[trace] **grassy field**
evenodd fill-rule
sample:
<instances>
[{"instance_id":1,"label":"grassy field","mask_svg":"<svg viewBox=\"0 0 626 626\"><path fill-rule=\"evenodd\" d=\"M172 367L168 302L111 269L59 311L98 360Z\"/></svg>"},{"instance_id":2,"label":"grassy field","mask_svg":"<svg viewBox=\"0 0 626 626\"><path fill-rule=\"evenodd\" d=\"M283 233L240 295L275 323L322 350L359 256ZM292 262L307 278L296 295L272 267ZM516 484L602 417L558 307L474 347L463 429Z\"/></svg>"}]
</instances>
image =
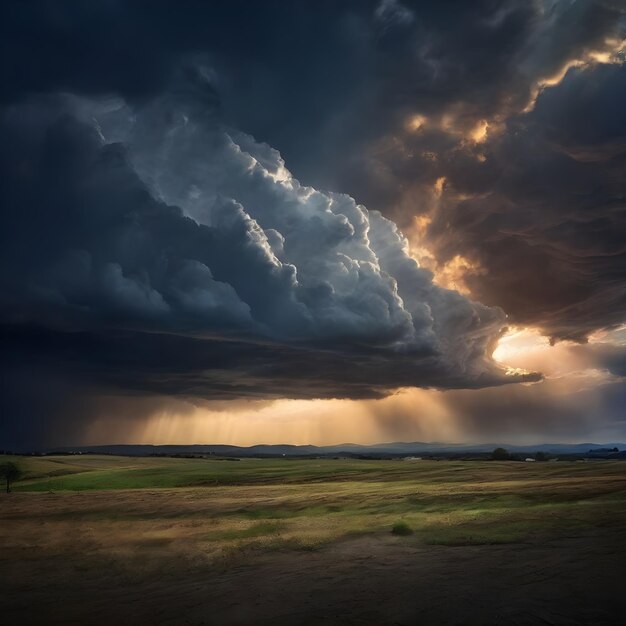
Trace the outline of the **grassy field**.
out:
<instances>
[{"instance_id":1,"label":"grassy field","mask_svg":"<svg viewBox=\"0 0 626 626\"><path fill-rule=\"evenodd\" d=\"M70 492L117 490L103 498L110 504L71 511L75 498L68 498L69 509L56 517L70 515L106 529L111 536L111 526L135 525L141 528L141 541L165 545L181 540L195 543L199 553L211 555L254 547L272 549L284 546L310 550L346 535L392 531L394 524L403 524L405 540L448 545L486 544L523 541L537 533L564 533L610 525L626 514L626 465L622 462L575 462L545 463L426 461L247 459L236 461L213 459L141 458L86 455L12 458L23 468L24 478L14 486L14 492L44 492L63 502ZM179 504L151 509L143 501L149 491L151 499L164 500L154 490L174 490L166 499Z\"/></svg>"},{"instance_id":2,"label":"grassy field","mask_svg":"<svg viewBox=\"0 0 626 626\"><path fill-rule=\"evenodd\" d=\"M622 564L626 562L626 462L588 462L527 463L505 462L246 459L236 461L213 459L140 458L84 455L80 456L4 457L17 463L25 473L11 494L0 494L0 572L12 572L4 589L6 619L47 624L135 623L172 624L254 623L293 624L295 615L300 623L433 623L442 624L610 623L621 607ZM464 601L448 603L450 592Z\"/></svg>"}]
</instances>

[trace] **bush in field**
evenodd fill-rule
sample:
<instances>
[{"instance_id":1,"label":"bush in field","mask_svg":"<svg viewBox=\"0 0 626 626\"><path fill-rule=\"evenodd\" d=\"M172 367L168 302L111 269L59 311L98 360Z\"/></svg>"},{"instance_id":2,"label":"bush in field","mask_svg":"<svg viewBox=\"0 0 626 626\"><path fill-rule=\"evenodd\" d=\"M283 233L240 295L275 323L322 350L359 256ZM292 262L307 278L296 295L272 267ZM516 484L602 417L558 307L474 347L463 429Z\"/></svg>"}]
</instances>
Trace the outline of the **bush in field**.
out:
<instances>
[{"instance_id":1,"label":"bush in field","mask_svg":"<svg viewBox=\"0 0 626 626\"><path fill-rule=\"evenodd\" d=\"M0 465L0 479L6 480L6 492L10 494L10 486L12 482L19 479L22 473L18 466L11 462L7 462Z\"/></svg>"},{"instance_id":2,"label":"bush in field","mask_svg":"<svg viewBox=\"0 0 626 626\"><path fill-rule=\"evenodd\" d=\"M507 450L503 448L499 447L492 452L492 459L495 460L507 460L511 457L510 456Z\"/></svg>"},{"instance_id":3,"label":"bush in field","mask_svg":"<svg viewBox=\"0 0 626 626\"><path fill-rule=\"evenodd\" d=\"M404 522L398 522L393 525L391 533L398 536L404 536L412 534L413 530Z\"/></svg>"}]
</instances>

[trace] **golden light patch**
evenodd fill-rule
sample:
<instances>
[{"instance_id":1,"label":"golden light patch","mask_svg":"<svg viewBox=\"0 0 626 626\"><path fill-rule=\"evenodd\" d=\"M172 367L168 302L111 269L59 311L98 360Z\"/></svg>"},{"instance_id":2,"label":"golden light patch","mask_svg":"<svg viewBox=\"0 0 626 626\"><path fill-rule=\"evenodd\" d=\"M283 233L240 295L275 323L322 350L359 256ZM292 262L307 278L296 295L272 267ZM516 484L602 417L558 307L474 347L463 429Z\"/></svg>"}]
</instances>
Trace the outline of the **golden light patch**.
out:
<instances>
[{"instance_id":1,"label":"golden light patch","mask_svg":"<svg viewBox=\"0 0 626 626\"><path fill-rule=\"evenodd\" d=\"M431 224L432 220L431 216L427 215L418 215L413 217L413 226L412 230L414 234L420 237L424 237L426 234L429 225Z\"/></svg>"},{"instance_id":2,"label":"golden light patch","mask_svg":"<svg viewBox=\"0 0 626 626\"><path fill-rule=\"evenodd\" d=\"M479 275L483 274L487 271L478 264L480 263L474 262L459 254L443 264L439 264L433 268L429 268L434 274L434 282L438 285L442 287L455 290L465 295L471 294L466 282L467 274Z\"/></svg>"},{"instance_id":3,"label":"golden light patch","mask_svg":"<svg viewBox=\"0 0 626 626\"><path fill-rule=\"evenodd\" d=\"M488 122L485 120L481 120L472 130L469 136L472 141L476 143L481 143L485 141L487 137L489 126Z\"/></svg>"},{"instance_id":4,"label":"golden light patch","mask_svg":"<svg viewBox=\"0 0 626 626\"><path fill-rule=\"evenodd\" d=\"M441 118L439 125L440 128L445 131L450 133L454 133L454 134L458 132L457 125L457 121L454 115L449 113L445 113Z\"/></svg>"},{"instance_id":5,"label":"golden light patch","mask_svg":"<svg viewBox=\"0 0 626 626\"><path fill-rule=\"evenodd\" d=\"M532 90L531 97L523 112L529 112L534 108L537 98L543 89L557 85L563 80L570 69L581 67L589 67L600 64L619 64L623 63L624 46L626 45L626 39L607 38L599 49L586 51L581 58L567 60L556 72L551 75L541 78L535 85Z\"/></svg>"},{"instance_id":6,"label":"golden light patch","mask_svg":"<svg viewBox=\"0 0 626 626\"><path fill-rule=\"evenodd\" d=\"M434 275L433 282L441 287L458 291L466 296L470 291L466 281L467 274L482 275L487 271L477 262L472 261L459 254L443 264L438 262L435 256L424 242L427 238L428 229L433 219L431 215L419 215L414 217L411 226L405 231L409 242L409 255L417 262L420 267L430 270ZM441 194L446 179L442 177L435 182L435 194Z\"/></svg>"},{"instance_id":7,"label":"golden light patch","mask_svg":"<svg viewBox=\"0 0 626 626\"><path fill-rule=\"evenodd\" d=\"M499 340L496 348L492 355L495 360L503 364L508 364L514 359L519 359L522 355L544 349L549 349L550 347L548 338L542 335L537 329L512 327Z\"/></svg>"},{"instance_id":8,"label":"golden light patch","mask_svg":"<svg viewBox=\"0 0 626 626\"><path fill-rule=\"evenodd\" d=\"M543 335L538 328L517 328L513 327L501 337L492 355L495 361L512 372L527 371L541 371L555 394L565 395L611 382L613 378L611 373L597 363L593 350L586 350L576 343L563 341L551 346L549 338ZM598 334L594 340L602 343L602 335Z\"/></svg>"},{"instance_id":9,"label":"golden light patch","mask_svg":"<svg viewBox=\"0 0 626 626\"><path fill-rule=\"evenodd\" d=\"M435 182L434 187L434 193L435 197L439 198L441 197L446 179L444 176L438 178Z\"/></svg>"},{"instance_id":10,"label":"golden light patch","mask_svg":"<svg viewBox=\"0 0 626 626\"><path fill-rule=\"evenodd\" d=\"M418 114L409 118L406 123L406 126L409 131L414 132L418 131L421 128L427 123L427 118L422 115Z\"/></svg>"},{"instance_id":11,"label":"golden light patch","mask_svg":"<svg viewBox=\"0 0 626 626\"><path fill-rule=\"evenodd\" d=\"M432 221L432 217L426 214L413 216L411 226L404 230L409 246L407 253L417 262L420 267L430 269L436 265L436 261L430 250L422 244L426 240L428 228Z\"/></svg>"}]
</instances>

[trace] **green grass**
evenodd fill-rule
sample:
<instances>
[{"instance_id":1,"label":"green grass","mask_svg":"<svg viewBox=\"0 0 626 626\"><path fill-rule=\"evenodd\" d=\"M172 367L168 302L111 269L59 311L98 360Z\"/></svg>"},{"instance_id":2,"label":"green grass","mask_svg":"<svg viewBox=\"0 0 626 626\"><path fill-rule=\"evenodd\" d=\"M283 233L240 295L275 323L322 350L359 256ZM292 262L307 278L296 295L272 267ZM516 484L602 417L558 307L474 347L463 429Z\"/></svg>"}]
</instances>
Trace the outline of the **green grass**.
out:
<instances>
[{"instance_id":1,"label":"green grass","mask_svg":"<svg viewBox=\"0 0 626 626\"><path fill-rule=\"evenodd\" d=\"M225 553L282 550L314 550L339 539L362 534L400 535L407 546L416 543L447 546L503 544L617 528L626 517L626 462L577 463L433 462L407 463L403 461L248 459L233 464L215 459L136 458L88 455L74 456L12 458L25 472L24 479L14 484L15 495L24 506L4 513L20 526L37 519L71 537L76 529L81 529L107 552L135 545L145 550L190 552L194 558L222 558ZM33 537L40 537L39 527L33 526Z\"/></svg>"},{"instance_id":2,"label":"green grass","mask_svg":"<svg viewBox=\"0 0 626 626\"><path fill-rule=\"evenodd\" d=\"M135 458L99 456L86 456L52 457L14 457L15 461L25 470L25 479L15 486L16 490L29 491L40 491L161 488L233 485L340 481L356 479L375 478L390 479L406 467L400 462L316 460L268 459L243 459L237 463L229 463L215 459ZM386 475L386 470L392 470L392 474Z\"/></svg>"},{"instance_id":3,"label":"green grass","mask_svg":"<svg viewBox=\"0 0 626 626\"><path fill-rule=\"evenodd\" d=\"M548 463L527 464L511 462L466 462L460 461L407 463L403 461L350 460L244 459L234 464L213 458L203 459L190 459L139 457L122 457L90 455L39 457L2 457L17 463L24 472L24 479L14 485L15 491L74 491L110 489L140 489L190 487L208 487L262 484L291 484L357 481L403 483L409 481L427 482L433 490L438 484L503 482L507 483L539 479L544 483L566 477L570 479L592 477L597 474L598 463ZM623 464L619 462L602 463L602 476L624 475ZM528 498L541 498L541 490L537 492L529 491ZM448 503L455 509L457 502L452 500ZM459 500L464 494L452 494ZM489 490L484 496L493 496Z\"/></svg>"},{"instance_id":4,"label":"green grass","mask_svg":"<svg viewBox=\"0 0 626 626\"><path fill-rule=\"evenodd\" d=\"M413 530L411 528L406 522L401 521L395 523L392 528L391 532L395 535L400 536L407 536L413 534Z\"/></svg>"}]
</instances>

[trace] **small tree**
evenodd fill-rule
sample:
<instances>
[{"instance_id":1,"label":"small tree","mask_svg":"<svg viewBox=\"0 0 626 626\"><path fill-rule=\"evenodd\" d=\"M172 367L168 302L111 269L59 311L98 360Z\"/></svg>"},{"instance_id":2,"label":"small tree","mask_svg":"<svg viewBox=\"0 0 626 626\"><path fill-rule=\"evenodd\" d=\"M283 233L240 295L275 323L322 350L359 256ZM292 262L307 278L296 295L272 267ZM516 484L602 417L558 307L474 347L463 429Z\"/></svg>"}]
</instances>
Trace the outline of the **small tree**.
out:
<instances>
[{"instance_id":1,"label":"small tree","mask_svg":"<svg viewBox=\"0 0 626 626\"><path fill-rule=\"evenodd\" d=\"M18 466L11 462L7 462L0 465L0 477L6 481L6 492L10 493L11 489L10 488L11 483L17 480L21 477L22 473Z\"/></svg>"},{"instance_id":2,"label":"small tree","mask_svg":"<svg viewBox=\"0 0 626 626\"><path fill-rule=\"evenodd\" d=\"M492 452L492 459L495 460L507 460L511 457L510 456L506 449L499 447Z\"/></svg>"}]
</instances>

